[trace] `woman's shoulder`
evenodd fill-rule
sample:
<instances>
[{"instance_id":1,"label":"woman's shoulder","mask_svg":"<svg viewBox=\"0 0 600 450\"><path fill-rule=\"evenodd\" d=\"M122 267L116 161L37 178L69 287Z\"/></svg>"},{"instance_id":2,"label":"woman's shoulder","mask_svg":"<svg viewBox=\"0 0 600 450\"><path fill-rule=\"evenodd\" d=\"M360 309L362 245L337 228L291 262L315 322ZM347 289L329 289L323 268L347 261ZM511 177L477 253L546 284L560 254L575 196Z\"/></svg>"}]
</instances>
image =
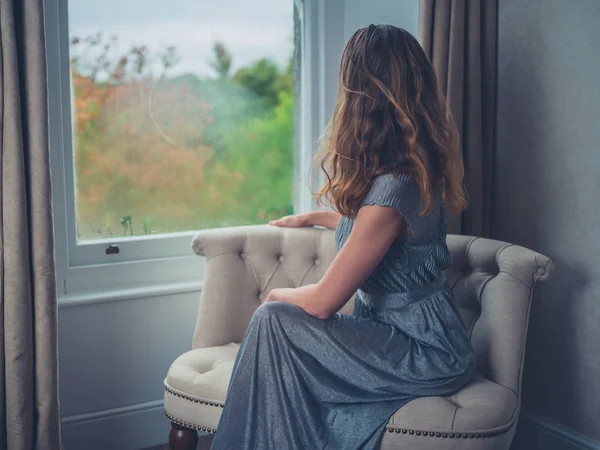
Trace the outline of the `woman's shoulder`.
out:
<instances>
[{"instance_id":1,"label":"woman's shoulder","mask_svg":"<svg viewBox=\"0 0 600 450\"><path fill-rule=\"evenodd\" d=\"M403 173L385 173L377 175L373 178L372 183L372 189L395 189L399 190L409 188L416 185L415 181L409 173Z\"/></svg>"},{"instance_id":2,"label":"woman's shoulder","mask_svg":"<svg viewBox=\"0 0 600 450\"><path fill-rule=\"evenodd\" d=\"M371 205L392 206L401 211L412 210L418 209L420 202L420 191L418 186L414 180L410 175L405 173L400 174L386 173L375 176L372 182L371 186L362 203L364 205Z\"/></svg>"},{"instance_id":3,"label":"woman's shoulder","mask_svg":"<svg viewBox=\"0 0 600 450\"><path fill-rule=\"evenodd\" d=\"M372 182L369 191L369 196L380 196L404 198L408 198L419 197L419 187L412 177L407 173L393 174L395 173L385 173L376 176Z\"/></svg>"},{"instance_id":4,"label":"woman's shoulder","mask_svg":"<svg viewBox=\"0 0 600 450\"><path fill-rule=\"evenodd\" d=\"M362 204L367 205L376 205L393 207L402 215L412 230L411 243L421 243L429 241L437 236L440 229L440 224L445 222L443 214L443 205L440 200L436 200L436 205L430 214L422 214L422 197L420 188L416 181L408 174L397 174L385 173L373 179L372 185Z\"/></svg>"}]
</instances>

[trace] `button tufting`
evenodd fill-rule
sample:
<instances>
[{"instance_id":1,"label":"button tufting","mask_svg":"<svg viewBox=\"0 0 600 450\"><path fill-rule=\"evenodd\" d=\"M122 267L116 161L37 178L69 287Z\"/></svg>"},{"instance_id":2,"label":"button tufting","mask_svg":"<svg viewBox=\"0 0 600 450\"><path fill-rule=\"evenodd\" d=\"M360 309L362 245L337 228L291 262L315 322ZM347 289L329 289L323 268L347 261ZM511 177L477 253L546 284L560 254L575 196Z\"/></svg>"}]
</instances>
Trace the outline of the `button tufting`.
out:
<instances>
[{"instance_id":1,"label":"button tufting","mask_svg":"<svg viewBox=\"0 0 600 450\"><path fill-rule=\"evenodd\" d=\"M315 257L314 261L314 265L317 266L321 264L321 260L317 257Z\"/></svg>"},{"instance_id":2,"label":"button tufting","mask_svg":"<svg viewBox=\"0 0 600 450\"><path fill-rule=\"evenodd\" d=\"M278 258L279 262L283 262L285 258L284 257L283 255L279 255Z\"/></svg>"},{"instance_id":3,"label":"button tufting","mask_svg":"<svg viewBox=\"0 0 600 450\"><path fill-rule=\"evenodd\" d=\"M246 258L246 254L244 252L240 252L239 255L240 259L244 260Z\"/></svg>"}]
</instances>

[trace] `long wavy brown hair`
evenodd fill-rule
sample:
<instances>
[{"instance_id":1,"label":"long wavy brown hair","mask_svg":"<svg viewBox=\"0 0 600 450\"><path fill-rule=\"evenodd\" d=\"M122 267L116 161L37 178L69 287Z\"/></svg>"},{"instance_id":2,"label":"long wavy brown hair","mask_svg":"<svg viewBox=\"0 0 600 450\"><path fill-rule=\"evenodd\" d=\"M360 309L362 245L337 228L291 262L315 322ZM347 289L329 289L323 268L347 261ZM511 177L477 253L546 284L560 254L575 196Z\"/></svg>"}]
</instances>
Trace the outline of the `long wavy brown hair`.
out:
<instances>
[{"instance_id":1,"label":"long wavy brown hair","mask_svg":"<svg viewBox=\"0 0 600 450\"><path fill-rule=\"evenodd\" d=\"M464 171L457 131L447 111L446 103L430 62L416 39L405 30L389 25L371 25L355 32L345 46L341 60L338 101L326 132L322 148L315 160L327 175L325 185L313 195L321 203L326 200L342 215L350 217L355 215L374 178L383 173L409 174L420 187L422 207L420 214L430 214L440 197L451 212L458 212L466 208L467 202L463 181Z\"/></svg>"}]
</instances>

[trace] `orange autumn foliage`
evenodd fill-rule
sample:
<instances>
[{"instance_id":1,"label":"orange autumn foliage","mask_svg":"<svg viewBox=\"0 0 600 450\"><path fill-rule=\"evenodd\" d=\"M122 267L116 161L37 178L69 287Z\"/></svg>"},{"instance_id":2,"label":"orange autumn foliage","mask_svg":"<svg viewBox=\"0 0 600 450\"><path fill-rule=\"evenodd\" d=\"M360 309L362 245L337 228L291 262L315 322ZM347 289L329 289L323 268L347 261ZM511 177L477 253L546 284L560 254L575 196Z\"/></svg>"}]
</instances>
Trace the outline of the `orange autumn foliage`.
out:
<instances>
[{"instance_id":1,"label":"orange autumn foliage","mask_svg":"<svg viewBox=\"0 0 600 450\"><path fill-rule=\"evenodd\" d=\"M203 126L211 121L210 106L193 95L187 85L180 86L151 79L141 79L118 85L93 83L89 78L73 73L73 82L75 93L75 114L77 118L75 146L77 202L77 216L80 234L87 238L106 235L106 225L111 223L109 233L118 235L120 221L123 216L132 216L139 222L149 222L149 232L160 232L154 218L158 217L165 231L175 231L195 228L193 221L199 210L207 210L209 199L193 193L201 193L205 185L205 171L212 151L202 143Z\"/></svg>"}]
</instances>

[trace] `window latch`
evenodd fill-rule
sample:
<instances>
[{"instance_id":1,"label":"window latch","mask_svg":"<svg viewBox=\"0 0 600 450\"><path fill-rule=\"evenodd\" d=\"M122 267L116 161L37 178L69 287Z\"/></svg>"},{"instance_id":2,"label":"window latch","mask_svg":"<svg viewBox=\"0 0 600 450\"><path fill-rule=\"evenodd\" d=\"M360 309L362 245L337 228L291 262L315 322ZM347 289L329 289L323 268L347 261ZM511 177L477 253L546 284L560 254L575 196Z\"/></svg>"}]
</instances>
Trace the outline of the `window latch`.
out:
<instances>
[{"instance_id":1,"label":"window latch","mask_svg":"<svg viewBox=\"0 0 600 450\"><path fill-rule=\"evenodd\" d=\"M119 254L120 250L118 245L116 244L112 244L108 246L105 251L106 254L109 255Z\"/></svg>"}]
</instances>

